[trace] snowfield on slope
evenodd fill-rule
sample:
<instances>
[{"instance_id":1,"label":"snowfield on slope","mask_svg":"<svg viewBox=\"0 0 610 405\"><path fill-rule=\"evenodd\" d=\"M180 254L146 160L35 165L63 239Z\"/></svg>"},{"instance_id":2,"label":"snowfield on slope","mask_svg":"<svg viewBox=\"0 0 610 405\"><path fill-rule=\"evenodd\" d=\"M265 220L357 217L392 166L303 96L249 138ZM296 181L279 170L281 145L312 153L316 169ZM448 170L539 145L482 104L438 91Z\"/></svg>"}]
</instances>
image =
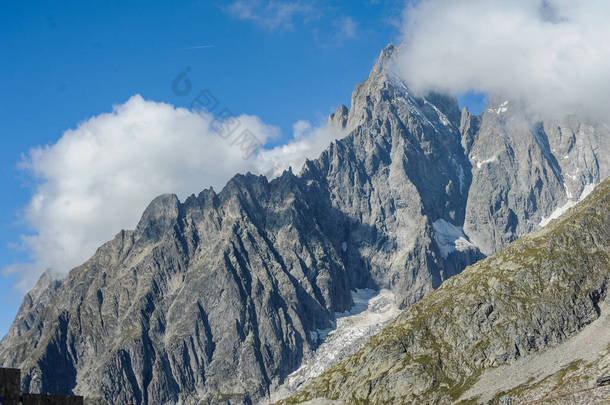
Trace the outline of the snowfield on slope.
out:
<instances>
[{"instance_id":1,"label":"snowfield on slope","mask_svg":"<svg viewBox=\"0 0 610 405\"><path fill-rule=\"evenodd\" d=\"M469 241L462 228L456 226L442 219L440 219L433 222L432 226L434 231L434 237L443 258L447 258L452 252L459 251L465 251L475 246Z\"/></svg>"},{"instance_id":2,"label":"snowfield on slope","mask_svg":"<svg viewBox=\"0 0 610 405\"><path fill-rule=\"evenodd\" d=\"M351 292L354 304L350 310L343 313L337 313L335 329L325 329L314 332L322 342L312 357L304 362L299 369L288 376L285 381L267 401L260 402L263 404L269 404L282 399L292 394L333 365L352 354L362 347L371 337L377 333L400 313L394 294L388 290L377 291L370 289L362 289Z\"/></svg>"},{"instance_id":3,"label":"snowfield on slope","mask_svg":"<svg viewBox=\"0 0 610 405\"><path fill-rule=\"evenodd\" d=\"M569 209L585 199L595 188L597 184L587 184L584 188L581 194L577 200L572 200L568 201L565 205L559 207L547 218L543 218L539 225L541 228L546 226L553 220L558 218L565 213ZM570 196L568 193L568 199Z\"/></svg>"}]
</instances>

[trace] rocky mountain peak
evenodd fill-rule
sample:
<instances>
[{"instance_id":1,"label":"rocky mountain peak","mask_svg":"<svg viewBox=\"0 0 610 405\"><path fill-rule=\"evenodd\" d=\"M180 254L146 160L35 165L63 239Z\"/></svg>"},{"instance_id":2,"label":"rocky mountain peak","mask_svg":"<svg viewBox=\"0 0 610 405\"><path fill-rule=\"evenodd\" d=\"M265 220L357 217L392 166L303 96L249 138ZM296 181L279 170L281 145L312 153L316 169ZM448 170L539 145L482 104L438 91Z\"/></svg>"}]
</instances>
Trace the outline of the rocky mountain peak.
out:
<instances>
[{"instance_id":1,"label":"rocky mountain peak","mask_svg":"<svg viewBox=\"0 0 610 405\"><path fill-rule=\"evenodd\" d=\"M2 338L2 342L20 338L24 334L34 325L36 317L46 307L62 284L61 275L54 273L47 269L41 276L35 285L25 296L22 304L8 334Z\"/></svg>"},{"instance_id":2,"label":"rocky mountain peak","mask_svg":"<svg viewBox=\"0 0 610 405\"><path fill-rule=\"evenodd\" d=\"M341 129L345 129L349 115L349 110L345 105L341 105L337 108L336 112L329 115L328 123L336 128Z\"/></svg>"},{"instance_id":3,"label":"rocky mountain peak","mask_svg":"<svg viewBox=\"0 0 610 405\"><path fill-rule=\"evenodd\" d=\"M371 76L379 76L385 74L390 70L395 57L399 51L393 44L389 43L381 52L376 62L371 71Z\"/></svg>"},{"instance_id":4,"label":"rocky mountain peak","mask_svg":"<svg viewBox=\"0 0 610 405\"><path fill-rule=\"evenodd\" d=\"M137 235L145 235L149 238L155 240L160 238L170 229L174 226L180 214L180 202L178 198L175 194L165 194L154 199L145 210L136 228Z\"/></svg>"},{"instance_id":5,"label":"rocky mountain peak","mask_svg":"<svg viewBox=\"0 0 610 405\"><path fill-rule=\"evenodd\" d=\"M350 130L372 118L373 114L372 110L375 105L382 101L386 102L398 97L409 103L408 93L406 84L396 77L393 71L394 58L398 52L398 48L389 43L381 52L368 77L362 83L358 83L352 93L350 111L346 126Z\"/></svg>"}]
</instances>

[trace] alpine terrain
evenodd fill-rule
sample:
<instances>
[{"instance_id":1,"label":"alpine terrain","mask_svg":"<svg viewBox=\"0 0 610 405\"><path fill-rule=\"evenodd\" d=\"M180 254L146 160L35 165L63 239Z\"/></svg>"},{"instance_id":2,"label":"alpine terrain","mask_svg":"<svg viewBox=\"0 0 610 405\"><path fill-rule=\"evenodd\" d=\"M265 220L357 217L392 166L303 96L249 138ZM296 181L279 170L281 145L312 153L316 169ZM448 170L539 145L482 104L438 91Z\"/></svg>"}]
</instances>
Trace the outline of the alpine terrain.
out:
<instances>
[{"instance_id":1,"label":"alpine terrain","mask_svg":"<svg viewBox=\"0 0 610 405\"><path fill-rule=\"evenodd\" d=\"M610 373L610 308L606 302L610 272L610 178L595 189L589 197L541 230L523 237L497 253L470 267L406 310L355 354L326 371L305 389L282 403L298 403L315 398L337 399L337 403L438 403L497 403L501 396L544 403L600 403L610 392L608 387L594 389L596 378Z\"/></svg>"},{"instance_id":2,"label":"alpine terrain","mask_svg":"<svg viewBox=\"0 0 610 405\"><path fill-rule=\"evenodd\" d=\"M440 401L459 398L485 367L502 364L562 341L599 317L598 305L604 297L608 234L598 225L607 219L606 184L568 217L511 246L454 279L462 270L549 222L586 195L610 173L610 129L602 123L586 123L573 116L557 122L539 122L515 102L494 96L488 110L477 116L459 108L456 99L439 94L417 95L393 71L393 57L399 50L390 45L382 51L368 78L354 89L350 108L341 105L328 121L348 135L332 143L316 160L308 160L298 175L289 170L273 180L251 174L234 176L219 194L210 188L181 202L175 195L162 195L150 203L135 230L124 230L61 280L46 273L25 299L9 332L0 343L0 365L22 368L24 392L74 393L116 404L247 404L270 400L280 387L287 396L322 371L302 373L299 384L283 385L290 375L309 362L333 335L328 332L344 324L338 315L353 310L355 291L379 292L385 309L367 307L385 323L398 312L388 308L413 306L356 355L332 368L295 398L342 397L384 402L399 396ZM334 356L329 366L360 348L379 328L372 326L353 339L338 339L351 347ZM419 300L445 282L439 291Z\"/></svg>"}]
</instances>

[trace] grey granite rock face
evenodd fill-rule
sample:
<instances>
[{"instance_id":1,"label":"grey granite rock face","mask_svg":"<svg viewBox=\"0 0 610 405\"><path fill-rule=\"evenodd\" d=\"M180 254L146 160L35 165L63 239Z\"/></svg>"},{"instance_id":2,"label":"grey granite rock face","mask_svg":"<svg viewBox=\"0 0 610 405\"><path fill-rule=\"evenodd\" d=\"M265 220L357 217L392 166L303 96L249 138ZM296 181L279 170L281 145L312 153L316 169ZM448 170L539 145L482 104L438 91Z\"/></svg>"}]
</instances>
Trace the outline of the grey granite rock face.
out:
<instances>
[{"instance_id":1,"label":"grey granite rock face","mask_svg":"<svg viewBox=\"0 0 610 405\"><path fill-rule=\"evenodd\" d=\"M307 162L300 176L304 181L320 184L328 191L332 206L352 219L356 227L346 230L344 237L350 269L361 266L355 259L365 256L367 271L374 283L373 287L389 287L396 291L400 301L406 304L413 303L444 280L482 257L475 247L454 251L448 259L443 257L434 239L433 222L441 219L462 227L470 180L470 164L462 147L459 126L460 113L455 99L438 95L422 98L414 97L403 82L391 74L391 58L396 49L389 46L382 53L370 76L353 91L351 111L341 108L331 118L331 122L342 116L340 123L351 130L350 135L333 143L317 160Z\"/></svg>"},{"instance_id":2,"label":"grey granite rock face","mask_svg":"<svg viewBox=\"0 0 610 405\"><path fill-rule=\"evenodd\" d=\"M472 186L469 192L466 219L464 229L473 242L486 254L491 254L521 236L539 228L540 222L551 215L553 211L571 201L576 201L587 185L599 183L610 174L610 129L604 124L592 125L580 122L576 117L569 117L562 121L544 122L531 118L519 104L496 97L481 117L474 118L465 113L462 118L463 142L472 165Z\"/></svg>"},{"instance_id":3,"label":"grey granite rock face","mask_svg":"<svg viewBox=\"0 0 610 405\"><path fill-rule=\"evenodd\" d=\"M0 342L1 347L6 342L17 341L25 334L33 328L37 316L45 308L55 295L61 285L62 282L59 276L47 271L40 278L32 290L25 295L23 302L14 321L7 335L3 337L2 342Z\"/></svg>"},{"instance_id":4,"label":"grey granite rock face","mask_svg":"<svg viewBox=\"0 0 610 405\"><path fill-rule=\"evenodd\" d=\"M511 121L485 113L481 118L459 110L456 99L440 95L416 96L392 72L391 57L397 50L391 46L385 48L369 77L355 88L350 109L342 106L329 119L330 124L350 131L348 136L332 143L318 159L307 162L297 177L289 170L273 181L249 174L235 176L219 194L209 189L182 202L172 195L160 196L149 205L135 231L123 231L99 249L89 261L71 271L65 279L43 288L44 281L27 296L16 320L0 347L0 364L24 369L24 389L36 392L78 393L116 403L132 402L140 404L250 403L267 395L320 344L311 332L332 326L336 314L351 307L351 288L390 288L403 306L415 303L446 280L499 247L534 228L537 222L566 200L565 189L546 143L578 157L575 163L559 162L560 173L578 169L580 174L568 185L576 195L585 183L607 175L608 141L596 132L575 140L570 136L586 127L573 122L561 131L545 123L535 131L520 118ZM496 154L498 165L478 164Z\"/></svg>"},{"instance_id":5,"label":"grey granite rock face","mask_svg":"<svg viewBox=\"0 0 610 405\"><path fill-rule=\"evenodd\" d=\"M292 174L287 173L270 184L264 177L238 176L218 196L209 190L180 204L174 196L161 196L151 203L135 231L125 231L99 249L92 259L70 273L49 303L36 317L29 332L10 342L9 350L3 351L3 363L19 364L24 371L24 389L33 392L65 392L70 390L104 398L113 403L187 403L232 401L243 402L266 394L267 388L298 365L301 358L318 342L310 342L306 331L329 326L335 312L350 307L349 283L338 249L326 235L329 224L317 223L317 207L308 205L307 192ZM17 340L26 350L16 352Z\"/></svg>"}]
</instances>

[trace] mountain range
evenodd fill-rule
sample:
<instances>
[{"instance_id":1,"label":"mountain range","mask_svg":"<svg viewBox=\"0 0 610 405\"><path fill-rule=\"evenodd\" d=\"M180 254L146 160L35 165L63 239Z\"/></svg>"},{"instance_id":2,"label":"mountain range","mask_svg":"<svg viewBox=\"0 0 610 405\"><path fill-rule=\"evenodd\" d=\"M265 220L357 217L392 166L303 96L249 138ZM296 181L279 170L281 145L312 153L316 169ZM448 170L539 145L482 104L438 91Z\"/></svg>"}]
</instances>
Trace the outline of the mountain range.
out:
<instances>
[{"instance_id":1,"label":"mountain range","mask_svg":"<svg viewBox=\"0 0 610 405\"><path fill-rule=\"evenodd\" d=\"M505 254L505 246L540 228L578 202L610 174L610 130L606 124L585 122L574 116L557 121L536 120L519 102L494 96L485 112L476 116L459 107L455 98L440 94L421 95L411 92L407 83L393 72L393 58L400 49L386 46L367 79L355 87L349 109L340 105L327 124L344 130L348 135L334 142L315 160L308 160L297 175L291 169L274 179L248 174L234 176L218 194L210 188L181 202L175 195L161 195L149 204L135 230L122 230L87 261L60 279L46 273L26 296L8 334L0 341L0 365L22 368L24 392L76 393L108 403L163 404L254 403L270 398L292 372L313 357L325 338L320 331L336 328L338 315L354 306L353 290L388 290L403 313L377 340L396 330L410 345L422 337L405 326L417 311L453 286L479 283L472 270L459 278L452 278L491 254L473 269L486 269ZM420 381L433 391L429 399L457 398L457 387L467 386L457 375L469 355L473 356L465 375L474 375L483 367L502 364L575 333L596 317L591 296L557 329L543 324L545 344L522 335L531 325L524 321L512 329L517 342L510 350L474 348L458 339L461 328L446 330L454 335L451 348L463 350L458 358L448 357L446 374L430 376L426 367ZM474 311L476 319L492 316L498 309L492 301L475 308L477 294L457 306L447 300L446 307ZM338 379L326 373L305 396L337 396ZM363 399L364 376L344 394ZM492 325L484 321L465 333L477 339ZM423 318L423 324L445 322L449 313L439 309L438 317ZM389 354L375 351L374 360L386 364ZM326 390L318 389L320 381L332 381ZM401 361L415 355L407 348ZM497 287L510 285L499 277ZM550 312L556 301L546 303Z\"/></svg>"}]
</instances>

